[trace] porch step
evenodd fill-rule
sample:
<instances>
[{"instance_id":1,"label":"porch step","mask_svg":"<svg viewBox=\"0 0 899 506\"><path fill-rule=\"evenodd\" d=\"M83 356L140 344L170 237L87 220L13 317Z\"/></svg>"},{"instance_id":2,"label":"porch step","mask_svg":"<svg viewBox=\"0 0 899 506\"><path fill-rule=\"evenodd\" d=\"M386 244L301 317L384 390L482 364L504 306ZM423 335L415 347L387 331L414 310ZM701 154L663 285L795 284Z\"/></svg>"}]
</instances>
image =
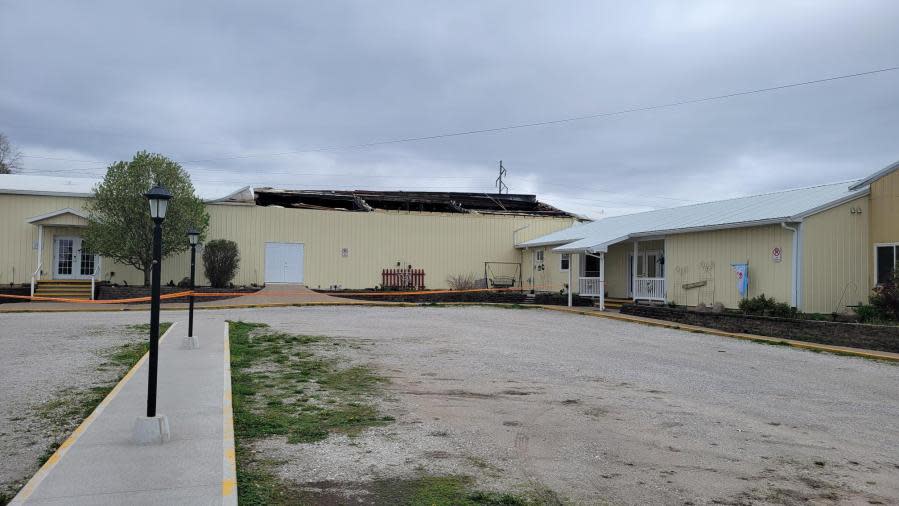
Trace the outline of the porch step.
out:
<instances>
[{"instance_id":1,"label":"porch step","mask_svg":"<svg viewBox=\"0 0 899 506\"><path fill-rule=\"evenodd\" d=\"M606 298L604 302L606 309L620 309L624 304L628 304L632 302L632 299ZM598 299L596 299L596 304L598 304Z\"/></svg>"},{"instance_id":2,"label":"porch step","mask_svg":"<svg viewBox=\"0 0 899 506\"><path fill-rule=\"evenodd\" d=\"M35 291L35 296L44 297L79 299L89 300L91 297L91 284L90 280L45 280L38 282Z\"/></svg>"}]
</instances>

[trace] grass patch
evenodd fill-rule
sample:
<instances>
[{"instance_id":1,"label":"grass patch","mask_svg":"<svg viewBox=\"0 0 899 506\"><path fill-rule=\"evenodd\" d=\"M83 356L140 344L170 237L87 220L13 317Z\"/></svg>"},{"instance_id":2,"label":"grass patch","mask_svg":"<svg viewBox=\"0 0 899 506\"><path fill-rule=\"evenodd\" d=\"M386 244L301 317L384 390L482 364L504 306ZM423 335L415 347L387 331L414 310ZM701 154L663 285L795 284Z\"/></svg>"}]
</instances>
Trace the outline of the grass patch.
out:
<instances>
[{"instance_id":1,"label":"grass patch","mask_svg":"<svg viewBox=\"0 0 899 506\"><path fill-rule=\"evenodd\" d=\"M273 463L253 453L249 447L253 440L285 435L289 443L307 443L322 440L332 433L358 434L365 428L387 424L394 419L382 415L366 400L385 380L363 365L340 369L336 361L317 357L310 346L328 338L323 337L294 335L271 331L263 324L230 321L229 329L231 353L233 402L237 455L239 503L244 504L287 504L294 495L272 473Z\"/></svg>"},{"instance_id":2,"label":"grass patch","mask_svg":"<svg viewBox=\"0 0 899 506\"><path fill-rule=\"evenodd\" d=\"M126 326L125 328L129 333L138 334L149 334L150 330L150 323L143 323L141 324L134 324ZM171 322L160 322L160 337L164 334L172 324Z\"/></svg>"},{"instance_id":3,"label":"grass patch","mask_svg":"<svg viewBox=\"0 0 899 506\"><path fill-rule=\"evenodd\" d=\"M331 483L315 492L300 492L295 496L294 503L318 506L341 504L348 504L346 497L341 494L340 488L346 487L359 495L354 503L370 505L422 506L534 506L539 505L560 506L566 503L556 495L543 489L534 490L525 494L515 494L478 490L474 488L474 479L469 476L435 476L425 475L409 479L394 478L377 480L366 483Z\"/></svg>"}]
</instances>

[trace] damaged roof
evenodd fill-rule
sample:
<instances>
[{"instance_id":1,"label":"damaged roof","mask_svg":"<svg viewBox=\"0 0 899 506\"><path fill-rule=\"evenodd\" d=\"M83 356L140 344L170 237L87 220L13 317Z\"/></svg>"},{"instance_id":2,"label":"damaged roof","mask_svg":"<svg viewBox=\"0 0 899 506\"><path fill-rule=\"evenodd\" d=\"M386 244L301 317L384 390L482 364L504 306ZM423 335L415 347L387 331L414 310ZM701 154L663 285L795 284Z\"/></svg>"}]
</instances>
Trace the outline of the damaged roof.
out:
<instances>
[{"instance_id":1,"label":"damaged roof","mask_svg":"<svg viewBox=\"0 0 899 506\"><path fill-rule=\"evenodd\" d=\"M535 195L519 194L444 192L369 191L365 190L338 191L320 190L292 190L254 187L256 204L260 206L278 206L288 208L334 210L365 212L379 210L454 213L466 213L576 217L572 214L537 200Z\"/></svg>"}]
</instances>

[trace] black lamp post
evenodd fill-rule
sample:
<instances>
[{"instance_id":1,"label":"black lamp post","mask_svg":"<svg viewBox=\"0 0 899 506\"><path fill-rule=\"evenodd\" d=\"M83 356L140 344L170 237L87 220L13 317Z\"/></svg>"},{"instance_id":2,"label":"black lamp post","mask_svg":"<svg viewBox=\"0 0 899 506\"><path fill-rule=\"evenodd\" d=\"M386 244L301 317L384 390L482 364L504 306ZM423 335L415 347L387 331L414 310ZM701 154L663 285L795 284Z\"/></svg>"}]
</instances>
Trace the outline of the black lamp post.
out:
<instances>
[{"instance_id":1,"label":"black lamp post","mask_svg":"<svg viewBox=\"0 0 899 506\"><path fill-rule=\"evenodd\" d=\"M191 249L190 264L190 287L191 293L195 288L195 275L196 253L196 249L199 240L200 232L194 228L190 228L186 234L189 240ZM194 306L194 294L192 292L189 297L189 311L188 334L188 343L193 343L193 328Z\"/></svg>"},{"instance_id":2,"label":"black lamp post","mask_svg":"<svg viewBox=\"0 0 899 506\"><path fill-rule=\"evenodd\" d=\"M147 404L147 418L156 417L157 378L160 305L161 277L162 239L162 224L165 218L169 201L172 197L171 193L163 187L156 185L143 195L148 199L150 208L150 215L154 223L153 256L151 274L151 307L149 365L148 395Z\"/></svg>"}]
</instances>

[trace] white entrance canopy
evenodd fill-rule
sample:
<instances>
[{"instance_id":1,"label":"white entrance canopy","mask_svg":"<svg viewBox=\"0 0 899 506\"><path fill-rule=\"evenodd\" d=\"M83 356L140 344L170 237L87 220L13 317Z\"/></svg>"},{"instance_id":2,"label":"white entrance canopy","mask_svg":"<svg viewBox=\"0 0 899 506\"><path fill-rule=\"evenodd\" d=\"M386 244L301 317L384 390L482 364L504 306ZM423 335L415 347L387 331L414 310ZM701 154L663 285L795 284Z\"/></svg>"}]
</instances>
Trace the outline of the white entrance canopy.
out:
<instances>
[{"instance_id":1,"label":"white entrance canopy","mask_svg":"<svg viewBox=\"0 0 899 506\"><path fill-rule=\"evenodd\" d=\"M703 203L606 218L590 223L579 225L518 244L519 248L554 246L553 251L560 253L598 253L607 252L609 246L626 240L642 239L676 233L747 227L772 224L801 222L804 218L862 196L869 192L868 187L850 190L851 182L842 182L719 201Z\"/></svg>"}]
</instances>

